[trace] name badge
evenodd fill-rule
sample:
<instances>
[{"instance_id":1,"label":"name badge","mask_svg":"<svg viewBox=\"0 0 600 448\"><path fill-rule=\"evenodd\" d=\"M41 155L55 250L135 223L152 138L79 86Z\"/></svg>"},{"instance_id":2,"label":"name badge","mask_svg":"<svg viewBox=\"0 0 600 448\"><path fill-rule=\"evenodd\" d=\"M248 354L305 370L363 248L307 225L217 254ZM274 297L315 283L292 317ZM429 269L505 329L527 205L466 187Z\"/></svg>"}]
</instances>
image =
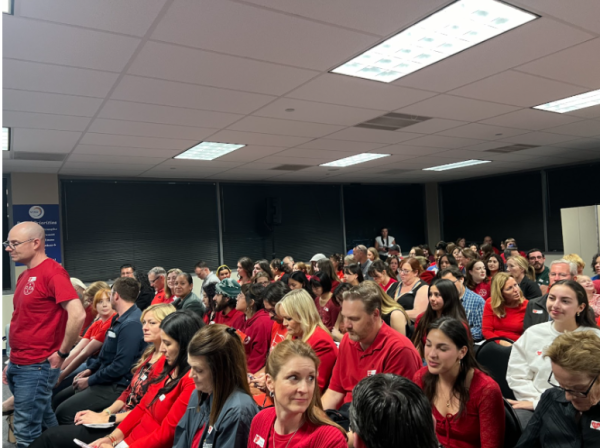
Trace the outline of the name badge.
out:
<instances>
[{"instance_id":1,"label":"name badge","mask_svg":"<svg viewBox=\"0 0 600 448\"><path fill-rule=\"evenodd\" d=\"M593 421L592 419L590 428L595 430L599 430L600 432L600 422L598 421Z\"/></svg>"},{"instance_id":2,"label":"name badge","mask_svg":"<svg viewBox=\"0 0 600 448\"><path fill-rule=\"evenodd\" d=\"M145 381L147 379L147 375L145 374L141 376L140 379L141 381Z\"/></svg>"},{"instance_id":3,"label":"name badge","mask_svg":"<svg viewBox=\"0 0 600 448\"><path fill-rule=\"evenodd\" d=\"M543 314L543 310L540 310L534 309L532 310L534 314Z\"/></svg>"},{"instance_id":4,"label":"name badge","mask_svg":"<svg viewBox=\"0 0 600 448\"><path fill-rule=\"evenodd\" d=\"M262 448L263 448L265 444L265 440L260 436L257 434L254 439L254 443L258 445Z\"/></svg>"},{"instance_id":5,"label":"name badge","mask_svg":"<svg viewBox=\"0 0 600 448\"><path fill-rule=\"evenodd\" d=\"M107 336L111 338L115 338L116 336L116 334L112 331L108 331L106 334Z\"/></svg>"},{"instance_id":6,"label":"name badge","mask_svg":"<svg viewBox=\"0 0 600 448\"><path fill-rule=\"evenodd\" d=\"M163 401L166 397L163 393L159 398L160 401Z\"/></svg>"},{"instance_id":7,"label":"name badge","mask_svg":"<svg viewBox=\"0 0 600 448\"><path fill-rule=\"evenodd\" d=\"M377 371L376 373L376 370L367 370L367 376L371 376L376 375Z\"/></svg>"},{"instance_id":8,"label":"name badge","mask_svg":"<svg viewBox=\"0 0 600 448\"><path fill-rule=\"evenodd\" d=\"M211 433L213 429L212 425L211 427L210 425L208 429L208 434L212 434Z\"/></svg>"}]
</instances>

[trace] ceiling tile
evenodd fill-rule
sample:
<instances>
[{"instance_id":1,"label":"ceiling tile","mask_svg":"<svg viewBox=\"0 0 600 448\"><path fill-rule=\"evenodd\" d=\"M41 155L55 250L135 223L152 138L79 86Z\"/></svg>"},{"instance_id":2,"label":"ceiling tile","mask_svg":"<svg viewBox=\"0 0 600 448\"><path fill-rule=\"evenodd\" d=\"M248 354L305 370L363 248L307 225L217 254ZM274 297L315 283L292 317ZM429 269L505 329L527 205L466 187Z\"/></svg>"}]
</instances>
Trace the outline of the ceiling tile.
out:
<instances>
[{"instance_id":1,"label":"ceiling tile","mask_svg":"<svg viewBox=\"0 0 600 448\"><path fill-rule=\"evenodd\" d=\"M78 117L62 115L40 113L18 112L4 110L3 115L3 126L14 128L28 128L56 130L75 131L83 131L90 122L90 117Z\"/></svg>"},{"instance_id":2,"label":"ceiling tile","mask_svg":"<svg viewBox=\"0 0 600 448\"><path fill-rule=\"evenodd\" d=\"M518 108L511 106L448 95L439 95L404 108L398 109L397 112L425 116L468 121L476 121L500 115L517 110Z\"/></svg>"},{"instance_id":3,"label":"ceiling tile","mask_svg":"<svg viewBox=\"0 0 600 448\"><path fill-rule=\"evenodd\" d=\"M299 148L318 149L337 151L350 151L359 153L362 152L367 152L384 146L386 144L380 143L361 142L357 141L355 142L349 141L335 140L320 138L322 139L316 139L299 146Z\"/></svg>"},{"instance_id":4,"label":"ceiling tile","mask_svg":"<svg viewBox=\"0 0 600 448\"><path fill-rule=\"evenodd\" d=\"M425 99L434 96L436 93L396 86L389 84L374 82L342 75L327 73L305 84L285 96L292 98L357 107L391 111Z\"/></svg>"},{"instance_id":5,"label":"ceiling tile","mask_svg":"<svg viewBox=\"0 0 600 448\"><path fill-rule=\"evenodd\" d=\"M368 129L366 128L351 127L327 136L331 139L355 141L360 142L385 143L389 144L398 143L416 138L422 136L419 134Z\"/></svg>"},{"instance_id":6,"label":"ceiling tile","mask_svg":"<svg viewBox=\"0 0 600 448\"><path fill-rule=\"evenodd\" d=\"M217 142L226 143L234 143L252 145L286 147L295 146L306 142L310 140L309 138L290 136L283 136L240 131L228 130L223 130L211 136L211 139Z\"/></svg>"},{"instance_id":7,"label":"ceiling tile","mask_svg":"<svg viewBox=\"0 0 600 448\"><path fill-rule=\"evenodd\" d=\"M460 148L484 142L481 140L466 138L461 138L449 137L438 135L428 135L426 136L421 136L418 138L410 140L409 144L413 146L420 146L444 148L452 149L456 148Z\"/></svg>"},{"instance_id":8,"label":"ceiling tile","mask_svg":"<svg viewBox=\"0 0 600 448\"><path fill-rule=\"evenodd\" d=\"M344 128L344 126L338 126L300 121L286 120L253 116L249 116L228 127L228 129L242 131L254 132L278 135L285 135L303 137L321 137L335 132Z\"/></svg>"},{"instance_id":9,"label":"ceiling tile","mask_svg":"<svg viewBox=\"0 0 600 448\"><path fill-rule=\"evenodd\" d=\"M485 120L480 123L500 126L504 126L522 129L533 130L538 130L570 123L581 120L580 118L574 117L568 115L555 113L527 108L529 109L523 109Z\"/></svg>"},{"instance_id":10,"label":"ceiling tile","mask_svg":"<svg viewBox=\"0 0 600 448\"><path fill-rule=\"evenodd\" d=\"M274 97L258 94L234 91L211 87L193 85L161 80L145 78L134 76L125 76L120 82L112 95L111 99L127 100L142 103L147 103L178 107L236 113L247 114L259 108L272 101Z\"/></svg>"},{"instance_id":11,"label":"ceiling tile","mask_svg":"<svg viewBox=\"0 0 600 448\"><path fill-rule=\"evenodd\" d=\"M526 133L526 130L475 123L471 123L466 125L439 132L437 135L480 139L485 140L496 140L502 138L510 137Z\"/></svg>"},{"instance_id":12,"label":"ceiling tile","mask_svg":"<svg viewBox=\"0 0 600 448\"><path fill-rule=\"evenodd\" d=\"M108 134L87 132L81 140L81 144L91 145L108 146L131 147L172 150L177 149L182 150L187 149L199 142L196 140L186 140L170 138L143 137L139 136L115 135Z\"/></svg>"},{"instance_id":13,"label":"ceiling tile","mask_svg":"<svg viewBox=\"0 0 600 448\"><path fill-rule=\"evenodd\" d=\"M3 63L3 87L20 90L30 90L53 93L77 95L104 98L118 78L118 74L84 69L5 59Z\"/></svg>"},{"instance_id":14,"label":"ceiling tile","mask_svg":"<svg viewBox=\"0 0 600 448\"><path fill-rule=\"evenodd\" d=\"M326 70L335 64L374 45L380 39L357 32L303 19L299 17L280 13L239 3L219 0L207 0L192 2L188 0L175 0L153 33L151 39L181 44L234 55L299 67L321 70Z\"/></svg>"},{"instance_id":15,"label":"ceiling tile","mask_svg":"<svg viewBox=\"0 0 600 448\"><path fill-rule=\"evenodd\" d=\"M80 144L74 149L73 154L103 155L104 156L120 156L124 155L131 156L158 157L162 158L167 157L173 157L180 153L182 149L173 149L169 150L161 149L155 149L139 147L129 147L109 146L86 144Z\"/></svg>"},{"instance_id":16,"label":"ceiling tile","mask_svg":"<svg viewBox=\"0 0 600 448\"><path fill-rule=\"evenodd\" d=\"M199 141L204 139L217 131L216 129L186 126L181 126L130 121L102 119L99 118L94 120L89 129L89 132L105 134L125 135L147 137L152 137L182 139Z\"/></svg>"},{"instance_id":17,"label":"ceiling tile","mask_svg":"<svg viewBox=\"0 0 600 448\"><path fill-rule=\"evenodd\" d=\"M140 39L81 28L9 16L3 20L3 36L11 45L4 45L3 57L46 63L65 65L84 68L119 72L125 67L140 42Z\"/></svg>"},{"instance_id":18,"label":"ceiling tile","mask_svg":"<svg viewBox=\"0 0 600 448\"><path fill-rule=\"evenodd\" d=\"M589 107L573 111L561 115L569 116L585 118L600 118L600 105L596 105L598 106Z\"/></svg>"},{"instance_id":19,"label":"ceiling tile","mask_svg":"<svg viewBox=\"0 0 600 448\"><path fill-rule=\"evenodd\" d=\"M277 156L288 157L295 157L312 159L322 161L322 160L329 161L333 161L352 156L357 154L357 152L334 151L330 151L317 149L295 148L292 148L281 152L277 154Z\"/></svg>"},{"instance_id":20,"label":"ceiling tile","mask_svg":"<svg viewBox=\"0 0 600 448\"><path fill-rule=\"evenodd\" d=\"M102 164L142 165L147 166L147 165L154 166L164 161L169 156L165 154L164 157L149 157L125 155L118 156L114 155L92 155L73 153L69 155L67 162L72 163L76 162L81 163L86 163L90 164L90 168L93 168L95 163Z\"/></svg>"},{"instance_id":21,"label":"ceiling tile","mask_svg":"<svg viewBox=\"0 0 600 448\"><path fill-rule=\"evenodd\" d=\"M433 118L401 129L403 131L426 134L430 134L439 132L465 125L467 122L463 121L444 119L437 118Z\"/></svg>"},{"instance_id":22,"label":"ceiling tile","mask_svg":"<svg viewBox=\"0 0 600 448\"><path fill-rule=\"evenodd\" d=\"M17 128L12 130L12 146L15 151L41 152L56 153L67 153L71 151L82 134L78 132L51 130L27 129Z\"/></svg>"},{"instance_id":23,"label":"ceiling tile","mask_svg":"<svg viewBox=\"0 0 600 448\"><path fill-rule=\"evenodd\" d=\"M92 98L79 96L65 95L17 90L3 89L3 111L18 111L57 114L91 117L95 114L102 102L101 98Z\"/></svg>"},{"instance_id":24,"label":"ceiling tile","mask_svg":"<svg viewBox=\"0 0 600 448\"><path fill-rule=\"evenodd\" d=\"M50 3L46 0L27 0L18 4L18 11L20 16L85 27L138 36L143 36L147 31L167 0L127 0L127 2L116 2L68 0L54 0Z\"/></svg>"},{"instance_id":25,"label":"ceiling tile","mask_svg":"<svg viewBox=\"0 0 600 448\"><path fill-rule=\"evenodd\" d=\"M600 137L600 121L594 120L584 120L573 123L567 124L560 126L545 129L545 132L553 133L576 136L581 137Z\"/></svg>"},{"instance_id":26,"label":"ceiling tile","mask_svg":"<svg viewBox=\"0 0 600 448\"><path fill-rule=\"evenodd\" d=\"M567 22L589 30L596 33L600 33L600 24L597 19L600 15L600 3L594 1L582 0L573 0L569 2L565 2L560 0L513 0L512 2L523 7L539 14L550 15Z\"/></svg>"},{"instance_id":27,"label":"ceiling tile","mask_svg":"<svg viewBox=\"0 0 600 448\"><path fill-rule=\"evenodd\" d=\"M447 150L446 148L433 147L413 146L410 145L411 142L407 142L406 144L401 144L386 146L377 150L381 152L394 154L401 155L409 155L420 156L432 154L441 153Z\"/></svg>"},{"instance_id":28,"label":"ceiling tile","mask_svg":"<svg viewBox=\"0 0 600 448\"><path fill-rule=\"evenodd\" d=\"M375 110L329 104L317 102L300 100L287 98L280 98L255 112L254 115L266 117L288 119L328 124L352 126L367 120L377 117L386 113L385 111L379 111ZM287 113L286 109L295 109Z\"/></svg>"},{"instance_id":29,"label":"ceiling tile","mask_svg":"<svg viewBox=\"0 0 600 448\"><path fill-rule=\"evenodd\" d=\"M148 42L136 58L128 73L136 75L159 78L176 81L266 94L281 95L317 76L319 72L257 61L251 59L220 54L212 52L155 42Z\"/></svg>"},{"instance_id":30,"label":"ceiling tile","mask_svg":"<svg viewBox=\"0 0 600 448\"><path fill-rule=\"evenodd\" d=\"M516 136L507 138L500 140L506 142L530 145L547 145L555 143L561 143L566 142L570 140L574 140L576 138L572 136L566 136L557 134L553 134L542 132L533 132L529 133Z\"/></svg>"},{"instance_id":31,"label":"ceiling tile","mask_svg":"<svg viewBox=\"0 0 600 448\"><path fill-rule=\"evenodd\" d=\"M262 159L268 161L269 156L273 155L285 150L285 147L268 146L248 145L224 156L217 159L220 161L243 162L251 162Z\"/></svg>"},{"instance_id":32,"label":"ceiling tile","mask_svg":"<svg viewBox=\"0 0 600 448\"><path fill-rule=\"evenodd\" d=\"M450 92L451 94L471 98L525 107L532 107L552 101L585 92L584 88L546 79L510 70L473 83Z\"/></svg>"},{"instance_id":33,"label":"ceiling tile","mask_svg":"<svg viewBox=\"0 0 600 448\"><path fill-rule=\"evenodd\" d=\"M568 148L578 149L593 150L600 149L600 139L580 138L576 138L570 141L560 142L554 142L549 144L552 146L558 146Z\"/></svg>"}]
</instances>

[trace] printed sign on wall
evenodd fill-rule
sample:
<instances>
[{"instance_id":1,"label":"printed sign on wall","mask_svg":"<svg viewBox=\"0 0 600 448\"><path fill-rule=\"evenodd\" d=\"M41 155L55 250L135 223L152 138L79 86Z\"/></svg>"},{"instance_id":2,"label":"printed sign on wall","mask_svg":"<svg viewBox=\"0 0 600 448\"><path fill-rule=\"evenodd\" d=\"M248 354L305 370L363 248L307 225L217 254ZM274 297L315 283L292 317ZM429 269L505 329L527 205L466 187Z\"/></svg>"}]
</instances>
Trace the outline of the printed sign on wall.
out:
<instances>
[{"instance_id":1,"label":"printed sign on wall","mask_svg":"<svg viewBox=\"0 0 600 448\"><path fill-rule=\"evenodd\" d=\"M46 239L45 244L46 255L59 263L62 263L60 234L59 217L59 204L41 204L39 205L13 205L13 221L15 225L21 222L28 221L32 221L44 227ZM16 263L17 267L23 264Z\"/></svg>"}]
</instances>

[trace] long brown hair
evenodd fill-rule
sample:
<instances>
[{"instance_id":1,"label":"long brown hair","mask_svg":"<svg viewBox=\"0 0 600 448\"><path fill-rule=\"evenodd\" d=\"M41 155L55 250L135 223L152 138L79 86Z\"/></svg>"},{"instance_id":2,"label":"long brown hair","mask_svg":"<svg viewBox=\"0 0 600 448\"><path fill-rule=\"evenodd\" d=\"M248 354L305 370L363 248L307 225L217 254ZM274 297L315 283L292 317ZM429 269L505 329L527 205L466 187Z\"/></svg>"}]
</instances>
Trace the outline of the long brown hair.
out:
<instances>
[{"instance_id":1,"label":"long brown hair","mask_svg":"<svg viewBox=\"0 0 600 448\"><path fill-rule=\"evenodd\" d=\"M306 343L298 339L294 340L286 339L275 346L267 359L266 367L265 371L272 379L276 379L281 369L291 358L296 357L309 358L314 364L316 373L318 370L320 360L312 348ZM346 431L340 426L328 418L322 407L320 392L315 380L314 393L304 414L305 419L314 425L319 426L327 425L332 426L338 429L346 436Z\"/></svg>"},{"instance_id":2,"label":"long brown hair","mask_svg":"<svg viewBox=\"0 0 600 448\"><path fill-rule=\"evenodd\" d=\"M251 396L246 373L246 356L242 341L233 329L225 325L219 324L212 324L204 327L193 337L188 346L188 356L193 357L203 357L209 366L213 380L213 400L209 420L209 425L214 425L226 401L236 389L240 389ZM199 402L206 398L202 393L199 397Z\"/></svg>"}]
</instances>

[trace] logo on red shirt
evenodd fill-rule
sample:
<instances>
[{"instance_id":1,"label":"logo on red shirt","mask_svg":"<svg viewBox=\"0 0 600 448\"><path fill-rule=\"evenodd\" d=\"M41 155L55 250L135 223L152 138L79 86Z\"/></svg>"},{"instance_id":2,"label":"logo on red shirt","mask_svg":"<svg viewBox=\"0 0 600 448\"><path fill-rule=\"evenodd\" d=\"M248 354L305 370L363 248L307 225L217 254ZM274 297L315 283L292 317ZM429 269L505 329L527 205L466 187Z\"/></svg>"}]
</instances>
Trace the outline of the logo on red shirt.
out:
<instances>
[{"instance_id":1,"label":"logo on red shirt","mask_svg":"<svg viewBox=\"0 0 600 448\"><path fill-rule=\"evenodd\" d=\"M377 373L376 370L368 370L367 372L367 376L372 376L376 374Z\"/></svg>"},{"instance_id":2,"label":"logo on red shirt","mask_svg":"<svg viewBox=\"0 0 600 448\"><path fill-rule=\"evenodd\" d=\"M593 421L592 419L591 424L591 428L596 430L600 430L600 422L598 421Z\"/></svg>"},{"instance_id":3,"label":"logo on red shirt","mask_svg":"<svg viewBox=\"0 0 600 448\"><path fill-rule=\"evenodd\" d=\"M24 292L25 295L30 295L35 289L35 285L36 277L31 277L28 279L28 283L25 285Z\"/></svg>"},{"instance_id":4,"label":"logo on red shirt","mask_svg":"<svg viewBox=\"0 0 600 448\"><path fill-rule=\"evenodd\" d=\"M261 447L264 447L265 441L262 437L257 434L254 439L253 442Z\"/></svg>"}]
</instances>

